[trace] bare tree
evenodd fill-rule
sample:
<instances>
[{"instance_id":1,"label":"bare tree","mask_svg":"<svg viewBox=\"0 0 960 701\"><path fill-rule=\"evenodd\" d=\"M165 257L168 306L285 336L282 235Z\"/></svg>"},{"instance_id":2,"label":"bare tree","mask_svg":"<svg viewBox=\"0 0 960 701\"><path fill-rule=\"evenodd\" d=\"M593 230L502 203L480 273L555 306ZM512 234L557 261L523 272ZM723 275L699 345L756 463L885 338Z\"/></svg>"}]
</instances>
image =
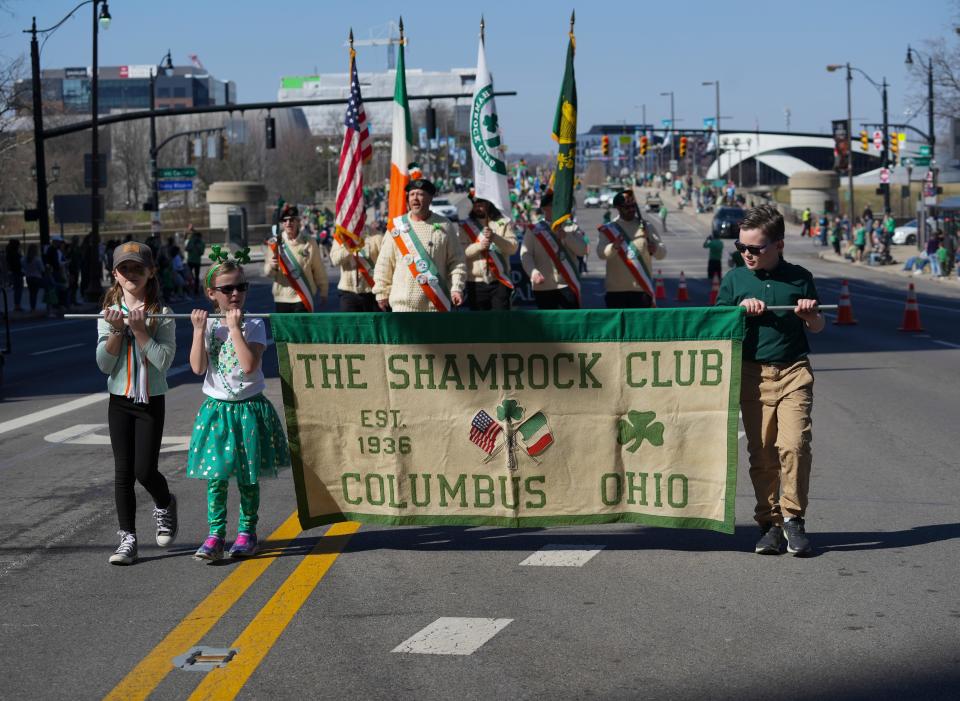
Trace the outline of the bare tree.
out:
<instances>
[{"instance_id":1,"label":"bare tree","mask_svg":"<svg viewBox=\"0 0 960 701\"><path fill-rule=\"evenodd\" d=\"M137 209L149 198L150 186L149 129L147 122L143 121L120 122L111 127L112 147L110 166L113 176L110 180L115 202L129 209Z\"/></svg>"},{"instance_id":2,"label":"bare tree","mask_svg":"<svg viewBox=\"0 0 960 701\"><path fill-rule=\"evenodd\" d=\"M923 42L921 50L924 54L923 61L917 55L908 69L913 79L908 92L908 100L915 105L918 114L926 114L928 95L928 58L932 60L933 75L935 128L939 131L948 126L950 119L960 115L960 42L955 35L947 39L943 37ZM954 0L955 25L960 25L960 0Z\"/></svg>"}]
</instances>

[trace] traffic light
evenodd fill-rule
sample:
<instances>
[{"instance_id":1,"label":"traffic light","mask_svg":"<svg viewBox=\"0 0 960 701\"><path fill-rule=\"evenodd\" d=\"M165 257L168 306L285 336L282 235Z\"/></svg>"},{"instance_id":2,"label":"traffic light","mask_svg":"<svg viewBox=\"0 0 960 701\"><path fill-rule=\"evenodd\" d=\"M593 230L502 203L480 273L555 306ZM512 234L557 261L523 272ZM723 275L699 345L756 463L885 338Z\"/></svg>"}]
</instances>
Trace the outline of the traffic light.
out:
<instances>
[{"instance_id":1,"label":"traffic light","mask_svg":"<svg viewBox=\"0 0 960 701\"><path fill-rule=\"evenodd\" d=\"M899 149L899 133L894 132L889 135L889 148L893 158L896 159L898 155Z\"/></svg>"},{"instance_id":2,"label":"traffic light","mask_svg":"<svg viewBox=\"0 0 960 701\"><path fill-rule=\"evenodd\" d=\"M640 140L640 155L644 157L647 153L648 147L648 137L644 135Z\"/></svg>"},{"instance_id":3,"label":"traffic light","mask_svg":"<svg viewBox=\"0 0 960 701\"><path fill-rule=\"evenodd\" d=\"M267 149L276 149L275 119L268 116L265 121L265 140Z\"/></svg>"},{"instance_id":4,"label":"traffic light","mask_svg":"<svg viewBox=\"0 0 960 701\"><path fill-rule=\"evenodd\" d=\"M866 130L861 130L860 134L860 138L861 148L863 152L869 152L869 139L868 134Z\"/></svg>"},{"instance_id":5,"label":"traffic light","mask_svg":"<svg viewBox=\"0 0 960 701\"><path fill-rule=\"evenodd\" d=\"M601 150L603 156L609 156L610 150L610 145L609 136L603 135L601 139Z\"/></svg>"},{"instance_id":6,"label":"traffic light","mask_svg":"<svg viewBox=\"0 0 960 701\"><path fill-rule=\"evenodd\" d=\"M686 155L687 149L687 136L682 136L679 140L679 156L682 160Z\"/></svg>"}]
</instances>

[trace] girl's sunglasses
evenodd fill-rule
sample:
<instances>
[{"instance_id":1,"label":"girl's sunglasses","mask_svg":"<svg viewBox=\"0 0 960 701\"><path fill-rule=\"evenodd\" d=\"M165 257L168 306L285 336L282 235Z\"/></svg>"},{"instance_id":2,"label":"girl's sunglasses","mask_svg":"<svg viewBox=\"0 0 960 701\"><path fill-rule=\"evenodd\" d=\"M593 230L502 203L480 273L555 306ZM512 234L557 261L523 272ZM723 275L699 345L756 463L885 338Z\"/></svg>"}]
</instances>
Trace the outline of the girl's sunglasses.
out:
<instances>
[{"instance_id":1,"label":"girl's sunglasses","mask_svg":"<svg viewBox=\"0 0 960 701\"><path fill-rule=\"evenodd\" d=\"M246 293L249 287L248 281L234 285L230 285L216 286L211 288L228 296L235 292Z\"/></svg>"},{"instance_id":2,"label":"girl's sunglasses","mask_svg":"<svg viewBox=\"0 0 960 701\"><path fill-rule=\"evenodd\" d=\"M750 245L744 244L738 240L734 242L735 249L741 253L748 252L754 256L759 256L769 247L769 243L762 246Z\"/></svg>"}]
</instances>

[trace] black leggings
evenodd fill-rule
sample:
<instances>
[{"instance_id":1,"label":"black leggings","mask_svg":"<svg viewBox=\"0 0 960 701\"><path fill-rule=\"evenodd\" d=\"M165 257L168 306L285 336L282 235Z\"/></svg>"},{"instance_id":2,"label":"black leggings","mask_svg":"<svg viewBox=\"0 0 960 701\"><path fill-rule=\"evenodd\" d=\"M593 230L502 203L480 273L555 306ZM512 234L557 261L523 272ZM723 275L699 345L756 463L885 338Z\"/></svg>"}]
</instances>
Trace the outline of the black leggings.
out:
<instances>
[{"instance_id":1,"label":"black leggings","mask_svg":"<svg viewBox=\"0 0 960 701\"><path fill-rule=\"evenodd\" d=\"M147 405L137 404L127 397L111 394L109 402L108 415L109 430L115 463L115 498L120 529L132 533L136 532L136 500L134 488L135 481L139 482L150 494L158 508L169 507L171 497L166 480L157 468L165 415L165 397L161 395L151 397Z\"/></svg>"}]
</instances>

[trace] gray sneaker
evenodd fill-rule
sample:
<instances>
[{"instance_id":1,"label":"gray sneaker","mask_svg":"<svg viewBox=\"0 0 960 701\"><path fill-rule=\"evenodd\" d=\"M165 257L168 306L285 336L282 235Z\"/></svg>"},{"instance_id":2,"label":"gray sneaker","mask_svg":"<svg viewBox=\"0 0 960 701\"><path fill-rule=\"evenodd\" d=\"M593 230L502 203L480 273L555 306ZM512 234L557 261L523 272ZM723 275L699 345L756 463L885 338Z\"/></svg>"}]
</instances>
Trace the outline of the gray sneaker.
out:
<instances>
[{"instance_id":1,"label":"gray sneaker","mask_svg":"<svg viewBox=\"0 0 960 701\"><path fill-rule=\"evenodd\" d=\"M810 555L813 551L805 532L805 524L802 518L797 517L785 521L783 530L786 537L787 545L787 551L792 554L799 557Z\"/></svg>"},{"instance_id":2,"label":"gray sneaker","mask_svg":"<svg viewBox=\"0 0 960 701\"><path fill-rule=\"evenodd\" d=\"M120 537L120 542L114 554L110 556L109 563L116 565L131 565L135 563L138 555L138 550L136 534L121 530L117 532Z\"/></svg>"},{"instance_id":3,"label":"gray sneaker","mask_svg":"<svg viewBox=\"0 0 960 701\"><path fill-rule=\"evenodd\" d=\"M762 536L755 545L755 553L766 555L780 555L783 542L783 529L778 525L768 525L761 527Z\"/></svg>"}]
</instances>

